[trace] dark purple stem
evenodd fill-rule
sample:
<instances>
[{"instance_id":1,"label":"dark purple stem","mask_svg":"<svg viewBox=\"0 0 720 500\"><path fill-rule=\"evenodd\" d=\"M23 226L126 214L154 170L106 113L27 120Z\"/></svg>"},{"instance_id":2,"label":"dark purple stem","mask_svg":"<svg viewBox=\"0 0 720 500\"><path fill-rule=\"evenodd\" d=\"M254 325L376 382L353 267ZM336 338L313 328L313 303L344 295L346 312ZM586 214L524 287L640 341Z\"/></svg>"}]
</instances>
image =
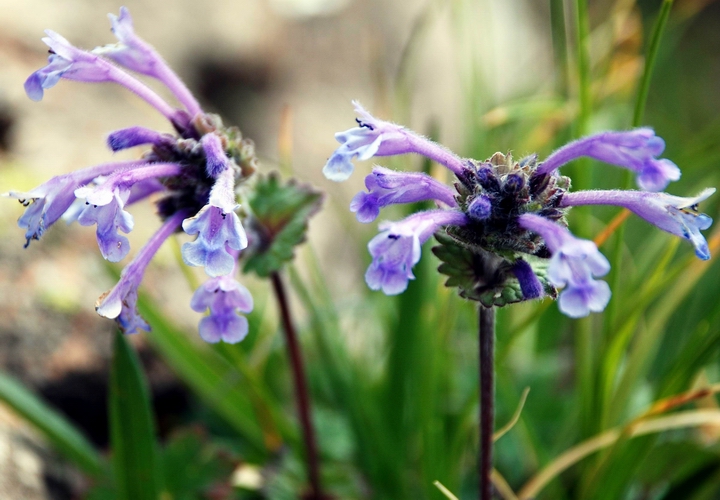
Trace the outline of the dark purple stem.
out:
<instances>
[{"instance_id":1,"label":"dark purple stem","mask_svg":"<svg viewBox=\"0 0 720 500\"><path fill-rule=\"evenodd\" d=\"M322 493L320 481L318 453L314 430L312 423L309 397L303 363L299 344L294 325L291 318L287 296L283 282L279 274L275 272L270 275L275 294L280 308L282 324L292 368L299 416L301 424L306 451L306 464L311 489L310 494L301 497L305 500L322 500L326 498Z\"/></svg>"},{"instance_id":2,"label":"dark purple stem","mask_svg":"<svg viewBox=\"0 0 720 500\"><path fill-rule=\"evenodd\" d=\"M491 473L493 466L493 459L492 455L494 423L494 350L495 328L495 311L494 307L486 308L480 304L479 309L479 357L480 365L479 369L480 379L480 443L479 464L480 500L491 500L493 491L491 479Z\"/></svg>"}]
</instances>

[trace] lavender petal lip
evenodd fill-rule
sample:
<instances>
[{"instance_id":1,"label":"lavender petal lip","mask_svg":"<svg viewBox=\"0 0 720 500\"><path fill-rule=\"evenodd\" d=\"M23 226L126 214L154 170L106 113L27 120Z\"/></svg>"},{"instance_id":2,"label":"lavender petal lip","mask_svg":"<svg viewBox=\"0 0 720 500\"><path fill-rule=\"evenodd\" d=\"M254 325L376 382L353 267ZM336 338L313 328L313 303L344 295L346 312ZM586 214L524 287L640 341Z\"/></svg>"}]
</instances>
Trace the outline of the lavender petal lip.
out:
<instances>
[{"instance_id":1,"label":"lavender petal lip","mask_svg":"<svg viewBox=\"0 0 720 500\"><path fill-rule=\"evenodd\" d=\"M542 236L552 255L547 275L553 285L564 288L559 297L559 308L565 314L574 318L587 316L591 312L600 312L606 307L611 295L607 283L593 279L609 273L610 265L606 258L600 253L593 242L576 238L565 228L536 214L523 214L518 219L521 226Z\"/></svg>"},{"instance_id":2,"label":"lavender petal lip","mask_svg":"<svg viewBox=\"0 0 720 500\"><path fill-rule=\"evenodd\" d=\"M253 309L253 300L249 291L229 275L211 278L199 287L194 294L191 301L191 307L195 312L203 313L209 309L210 314L201 320L199 326L199 334L206 342L213 343L222 341L229 343L237 343L244 339L248 332L248 319L237 313L250 313Z\"/></svg>"},{"instance_id":3,"label":"lavender petal lip","mask_svg":"<svg viewBox=\"0 0 720 500\"><path fill-rule=\"evenodd\" d=\"M463 225L467 223L467 218L462 212L450 210L436 210L432 211L420 212L400 221L380 225L381 233L376 236L369 242L368 247L373 260L365 275L366 282L371 289L376 290L382 289L386 295L395 295L403 292L407 287L409 280L414 279L412 269L419 260L421 255L421 245L426 241L441 227L449 225Z\"/></svg>"}]
</instances>

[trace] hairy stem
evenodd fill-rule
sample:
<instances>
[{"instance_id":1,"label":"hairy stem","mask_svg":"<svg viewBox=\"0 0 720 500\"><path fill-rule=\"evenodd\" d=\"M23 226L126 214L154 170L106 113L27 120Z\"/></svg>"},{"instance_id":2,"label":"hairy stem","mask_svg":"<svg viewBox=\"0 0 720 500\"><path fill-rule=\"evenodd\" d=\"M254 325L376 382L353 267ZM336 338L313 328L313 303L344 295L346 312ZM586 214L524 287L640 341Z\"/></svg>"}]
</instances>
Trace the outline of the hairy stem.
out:
<instances>
[{"instance_id":1,"label":"hairy stem","mask_svg":"<svg viewBox=\"0 0 720 500\"><path fill-rule=\"evenodd\" d=\"M295 388L297 407L302 429L305 446L307 471L311 489L308 495L301 497L306 500L321 500L325 498L322 493L320 481L318 452L314 430L311 419L310 403L303 363L296 331L291 318L288 299L283 281L278 273L274 272L271 277L274 292L280 308L281 318L292 369Z\"/></svg>"},{"instance_id":2,"label":"hairy stem","mask_svg":"<svg viewBox=\"0 0 720 500\"><path fill-rule=\"evenodd\" d=\"M493 458L492 454L494 422L494 351L495 329L495 308L479 306L479 357L480 365L479 369L480 383L480 452L479 460L480 482L480 500L492 500L492 489L491 474L493 466Z\"/></svg>"}]
</instances>

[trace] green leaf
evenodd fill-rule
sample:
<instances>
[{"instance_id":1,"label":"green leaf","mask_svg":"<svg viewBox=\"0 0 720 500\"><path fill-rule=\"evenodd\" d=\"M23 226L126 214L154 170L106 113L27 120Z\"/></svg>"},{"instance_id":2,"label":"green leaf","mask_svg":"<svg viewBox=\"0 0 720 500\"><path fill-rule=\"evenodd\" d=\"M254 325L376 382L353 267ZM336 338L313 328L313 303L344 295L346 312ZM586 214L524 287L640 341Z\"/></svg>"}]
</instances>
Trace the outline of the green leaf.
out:
<instances>
[{"instance_id":1,"label":"green leaf","mask_svg":"<svg viewBox=\"0 0 720 500\"><path fill-rule=\"evenodd\" d=\"M39 430L57 450L85 472L94 476L99 476L103 472L104 464L102 459L91 443L84 437L80 431L69 422L59 413L47 405L18 381L6 374L0 373L0 399Z\"/></svg>"},{"instance_id":2,"label":"green leaf","mask_svg":"<svg viewBox=\"0 0 720 500\"><path fill-rule=\"evenodd\" d=\"M433 247L432 251L442 262L437 271L449 277L444 284L449 287L457 287L460 296L472 300L477 301L487 307L495 306L499 307L526 300L521 291L519 282L511 270L511 263L506 259L480 249L474 250L461 245L443 231L439 231L434 235L440 245ZM540 259L533 259L526 257L544 288L547 295L554 297L558 294L555 289L549 282L546 275L547 263Z\"/></svg>"},{"instance_id":3,"label":"green leaf","mask_svg":"<svg viewBox=\"0 0 720 500\"><path fill-rule=\"evenodd\" d=\"M244 267L245 272L253 271L263 278L280 269L284 264L292 259L294 254L294 247L304 241L309 219L320 207L323 195L308 185L301 185L293 179L282 185L278 173L271 173L267 178L260 178L255 187L254 194L249 203L253 213L248 221L249 229L257 236L259 241L250 251Z\"/></svg>"},{"instance_id":4,"label":"green leaf","mask_svg":"<svg viewBox=\"0 0 720 500\"><path fill-rule=\"evenodd\" d=\"M183 431L175 435L162 452L162 466L166 480L166 490L172 500L192 500L202 498L204 492L220 486L226 486L234 468L236 458L230 451L211 443L206 435L199 429Z\"/></svg>"},{"instance_id":5,"label":"green leaf","mask_svg":"<svg viewBox=\"0 0 720 500\"><path fill-rule=\"evenodd\" d=\"M117 332L115 338L110 378L110 393L109 400L111 441L118 500L158 500L160 492L160 473L154 424L150 404L149 394L137 356L121 332Z\"/></svg>"}]
</instances>

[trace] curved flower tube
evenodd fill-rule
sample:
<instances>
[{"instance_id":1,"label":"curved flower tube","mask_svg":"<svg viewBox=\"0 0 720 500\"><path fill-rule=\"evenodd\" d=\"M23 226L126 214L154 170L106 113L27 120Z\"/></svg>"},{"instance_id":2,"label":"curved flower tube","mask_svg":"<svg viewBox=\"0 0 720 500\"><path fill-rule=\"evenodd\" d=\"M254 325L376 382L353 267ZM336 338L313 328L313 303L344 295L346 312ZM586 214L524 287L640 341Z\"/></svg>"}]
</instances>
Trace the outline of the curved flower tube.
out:
<instances>
[{"instance_id":1,"label":"curved flower tube","mask_svg":"<svg viewBox=\"0 0 720 500\"><path fill-rule=\"evenodd\" d=\"M25 82L25 91L32 100L39 101L43 98L44 90L55 86L61 78L85 82L114 82L122 85L142 98L171 121L177 120L177 112L156 93L136 79L97 55L78 49L70 44L65 38L51 30L46 30L47 37L42 39L50 48L50 54L47 65L33 73Z\"/></svg>"},{"instance_id":2,"label":"curved flower tube","mask_svg":"<svg viewBox=\"0 0 720 500\"><path fill-rule=\"evenodd\" d=\"M91 181L97 177L109 174L116 170L130 168L146 163L145 162L130 161L107 163L79 170L52 178L43 184L27 192L11 191L2 195L17 199L27 208L18 221L18 226L26 230L26 248L32 240L39 240L47 229L66 213L76 199L74 192L76 188Z\"/></svg>"},{"instance_id":3,"label":"curved flower tube","mask_svg":"<svg viewBox=\"0 0 720 500\"><path fill-rule=\"evenodd\" d=\"M353 101L356 113L359 115L357 127L335 134L336 140L341 144L330 157L322 170L327 179L340 182L348 179L354 170L352 159L367 160L375 156L389 156L410 153L416 153L422 155L443 165L457 174L461 172L463 167L462 160L456 155L442 146L398 125L375 118L364 109L357 101Z\"/></svg>"},{"instance_id":4,"label":"curved flower tube","mask_svg":"<svg viewBox=\"0 0 720 500\"><path fill-rule=\"evenodd\" d=\"M371 222L377 218L381 208L393 204L411 203L429 200L437 200L450 207L457 207L453 191L427 174L421 173L409 173L399 172L376 166L371 174L366 177L365 184L369 192L360 192L351 201L350 210L357 214L358 221L365 223Z\"/></svg>"},{"instance_id":5,"label":"curved flower tube","mask_svg":"<svg viewBox=\"0 0 720 500\"><path fill-rule=\"evenodd\" d=\"M92 52L111 59L118 64L136 72L158 79L171 91L186 108L192 118L202 111L197 101L185 85L155 49L141 38L135 34L132 18L127 8L121 6L119 16L108 14L112 27L112 31L118 40L118 43L95 48Z\"/></svg>"},{"instance_id":6,"label":"curved flower tube","mask_svg":"<svg viewBox=\"0 0 720 500\"><path fill-rule=\"evenodd\" d=\"M586 137L570 143L562 147L550 155L538 169L538 174L546 174L577 158L584 156L629 169L637 174L636 180L639 187L647 191L662 191L670 182L679 180L681 175L679 168L671 160L655 158L665 150L665 142L649 128L639 128L630 131L612 132L605 132Z\"/></svg>"},{"instance_id":7,"label":"curved flower tube","mask_svg":"<svg viewBox=\"0 0 720 500\"><path fill-rule=\"evenodd\" d=\"M137 310L137 290L148 264L157 252L164 241L179 228L186 213L179 212L167 220L161 227L148 241L129 264L123 269L119 280L115 287L101 296L96 305L96 310L99 315L111 319L115 319L124 333L129 334L136 333L140 330L150 331L150 327Z\"/></svg>"},{"instance_id":8,"label":"curved flower tube","mask_svg":"<svg viewBox=\"0 0 720 500\"><path fill-rule=\"evenodd\" d=\"M561 202L563 206L596 205L614 205L626 208L655 226L665 231L690 241L694 246L696 255L703 260L708 260L710 255L707 243L700 231L708 229L712 223L712 219L705 214L699 213L697 205L716 192L716 188L707 188L695 197L688 198L669 195L665 193L649 193L637 191L616 191L612 190L604 191L598 190L564 194Z\"/></svg>"}]
</instances>

